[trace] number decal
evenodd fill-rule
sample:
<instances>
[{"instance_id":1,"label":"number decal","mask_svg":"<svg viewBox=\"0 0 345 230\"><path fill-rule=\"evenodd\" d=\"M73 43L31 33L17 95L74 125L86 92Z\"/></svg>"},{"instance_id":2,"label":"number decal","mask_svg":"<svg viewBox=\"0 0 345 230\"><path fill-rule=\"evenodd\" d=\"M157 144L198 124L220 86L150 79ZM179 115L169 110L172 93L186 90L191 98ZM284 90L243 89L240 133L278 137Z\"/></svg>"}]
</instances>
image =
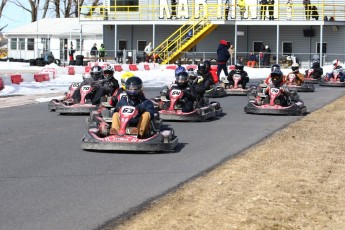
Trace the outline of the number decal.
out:
<instances>
[{"instance_id":1,"label":"number decal","mask_svg":"<svg viewBox=\"0 0 345 230\"><path fill-rule=\"evenodd\" d=\"M90 88L90 86L83 86L82 89L84 91L88 91Z\"/></svg>"},{"instance_id":2,"label":"number decal","mask_svg":"<svg viewBox=\"0 0 345 230\"><path fill-rule=\"evenodd\" d=\"M172 90L171 95L175 96L179 96L181 93L181 91L179 90Z\"/></svg>"},{"instance_id":3,"label":"number decal","mask_svg":"<svg viewBox=\"0 0 345 230\"><path fill-rule=\"evenodd\" d=\"M278 88L271 88L271 93L276 94L280 91L279 90Z\"/></svg>"},{"instance_id":4,"label":"number decal","mask_svg":"<svg viewBox=\"0 0 345 230\"><path fill-rule=\"evenodd\" d=\"M122 113L125 114L131 114L135 111L134 110L133 108L126 107L122 109Z\"/></svg>"},{"instance_id":5,"label":"number decal","mask_svg":"<svg viewBox=\"0 0 345 230\"><path fill-rule=\"evenodd\" d=\"M240 79L241 77L241 75L239 74L234 74L233 77L235 79Z\"/></svg>"}]
</instances>

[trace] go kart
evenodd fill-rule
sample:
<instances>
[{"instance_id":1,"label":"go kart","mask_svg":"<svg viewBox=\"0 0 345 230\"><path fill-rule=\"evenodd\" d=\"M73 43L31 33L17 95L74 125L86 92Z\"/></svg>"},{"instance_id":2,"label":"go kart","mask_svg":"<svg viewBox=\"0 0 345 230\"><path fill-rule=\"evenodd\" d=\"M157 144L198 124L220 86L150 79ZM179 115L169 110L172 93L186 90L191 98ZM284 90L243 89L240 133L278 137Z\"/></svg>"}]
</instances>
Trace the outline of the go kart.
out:
<instances>
[{"instance_id":1,"label":"go kart","mask_svg":"<svg viewBox=\"0 0 345 230\"><path fill-rule=\"evenodd\" d=\"M85 150L91 150L134 151L145 151L149 152L156 151L167 151L172 150L178 145L178 137L174 135L174 130L170 128L163 128L161 125L161 120L156 116L150 124L150 132L147 138L138 138L137 128L129 121L138 114L138 110L132 106L122 106L119 112L121 122L119 130L117 134L111 135L110 130L112 119L111 114L112 114L111 110L103 110L102 116L95 117L96 122L90 124L87 132L82 139L81 147Z\"/></svg>"},{"instance_id":2,"label":"go kart","mask_svg":"<svg viewBox=\"0 0 345 230\"><path fill-rule=\"evenodd\" d=\"M319 84L320 80L320 78L316 78L312 77L314 76L314 69L308 69L306 72L305 76L304 77L304 83L311 84Z\"/></svg>"},{"instance_id":3,"label":"go kart","mask_svg":"<svg viewBox=\"0 0 345 230\"><path fill-rule=\"evenodd\" d=\"M302 115L306 113L307 109L303 101L299 99L296 90L291 94L297 94L290 97L290 102L288 106L284 106L280 105L280 102L278 98L281 94L281 89L272 87L269 91L269 101L267 100L268 98L264 93L258 93L255 99L250 99L248 104L244 108L244 112L251 114L255 114L278 115Z\"/></svg>"},{"instance_id":4,"label":"go kart","mask_svg":"<svg viewBox=\"0 0 345 230\"><path fill-rule=\"evenodd\" d=\"M296 75L292 73L287 76L286 85L287 85L289 90L296 90L298 92L314 92L315 90L315 86L313 84L309 84L305 83L301 85L297 85L296 82Z\"/></svg>"},{"instance_id":5,"label":"go kart","mask_svg":"<svg viewBox=\"0 0 345 230\"><path fill-rule=\"evenodd\" d=\"M210 98L214 98L223 97L227 95L227 94L222 86L218 84L213 84L215 85L212 85L210 89L205 92L204 96Z\"/></svg>"},{"instance_id":6,"label":"go kart","mask_svg":"<svg viewBox=\"0 0 345 230\"><path fill-rule=\"evenodd\" d=\"M61 105L64 101L68 101L72 100L73 93L74 93L76 89L80 86L81 82L74 82L69 86L68 90L65 94L65 96L63 100L53 99L48 103L48 107L49 111L53 111L52 112L56 111L56 108Z\"/></svg>"},{"instance_id":7,"label":"go kart","mask_svg":"<svg viewBox=\"0 0 345 230\"><path fill-rule=\"evenodd\" d=\"M226 93L226 95L247 95L250 90L247 86L244 90L242 87L239 83L241 79L242 78L240 74L234 74L233 77L234 84L233 86L229 84L229 82L226 78L222 78L221 81L224 88L224 90Z\"/></svg>"},{"instance_id":8,"label":"go kart","mask_svg":"<svg viewBox=\"0 0 345 230\"><path fill-rule=\"evenodd\" d=\"M320 80L319 85L322 86L341 87L345 87L345 82L341 82L340 79L340 75L338 71L333 71L333 77L331 78L326 76Z\"/></svg>"},{"instance_id":9,"label":"go kart","mask_svg":"<svg viewBox=\"0 0 345 230\"><path fill-rule=\"evenodd\" d=\"M183 98L184 92L179 89L171 89L169 92L169 96L170 100L165 97L167 96L159 96L152 100L159 113L161 118L164 120L187 121L202 121L218 116L222 113L222 109L219 102L212 102L208 103L208 99L204 97L204 106L198 106L194 103L194 110L190 112L182 112L182 103L181 99Z\"/></svg>"}]
</instances>

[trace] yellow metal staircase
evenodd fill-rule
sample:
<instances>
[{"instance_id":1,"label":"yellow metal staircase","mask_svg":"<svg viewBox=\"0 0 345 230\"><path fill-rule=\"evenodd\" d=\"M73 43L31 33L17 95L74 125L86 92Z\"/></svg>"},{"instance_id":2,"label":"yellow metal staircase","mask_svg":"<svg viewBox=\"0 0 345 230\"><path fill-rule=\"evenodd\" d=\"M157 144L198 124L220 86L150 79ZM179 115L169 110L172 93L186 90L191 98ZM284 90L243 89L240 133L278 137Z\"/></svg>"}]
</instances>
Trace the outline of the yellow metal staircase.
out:
<instances>
[{"instance_id":1,"label":"yellow metal staircase","mask_svg":"<svg viewBox=\"0 0 345 230\"><path fill-rule=\"evenodd\" d=\"M211 24L211 22L207 16L213 12L209 12L205 14L201 14L200 18L192 18L187 22L183 25L152 51L155 56L155 59L160 59L162 64L172 63L184 54L183 53L188 51L217 27L218 25Z\"/></svg>"}]
</instances>

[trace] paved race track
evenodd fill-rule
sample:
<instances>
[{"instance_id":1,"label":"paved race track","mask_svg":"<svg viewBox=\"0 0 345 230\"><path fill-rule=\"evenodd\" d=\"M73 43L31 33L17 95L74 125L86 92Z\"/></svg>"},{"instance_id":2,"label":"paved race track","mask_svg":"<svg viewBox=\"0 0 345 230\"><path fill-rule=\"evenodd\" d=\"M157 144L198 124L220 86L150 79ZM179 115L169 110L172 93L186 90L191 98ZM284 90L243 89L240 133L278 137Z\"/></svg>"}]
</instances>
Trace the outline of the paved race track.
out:
<instances>
[{"instance_id":1,"label":"paved race track","mask_svg":"<svg viewBox=\"0 0 345 230\"><path fill-rule=\"evenodd\" d=\"M83 151L80 147L80 141L86 130L85 116L62 116L48 111L47 103L34 104L0 109L0 230L13 229L19 230L58 229L95 229L110 220L188 180L211 168L290 123L299 119L300 117L252 115L246 114L242 111L248 100L245 96L233 96L217 99L223 107L224 117L206 122L165 122L174 128L180 143L175 152L152 154L124 153L103 153ZM316 86L316 93L299 93L310 113L344 94L345 88L332 88ZM160 89L146 89L145 93L150 98L156 96Z\"/></svg>"}]
</instances>

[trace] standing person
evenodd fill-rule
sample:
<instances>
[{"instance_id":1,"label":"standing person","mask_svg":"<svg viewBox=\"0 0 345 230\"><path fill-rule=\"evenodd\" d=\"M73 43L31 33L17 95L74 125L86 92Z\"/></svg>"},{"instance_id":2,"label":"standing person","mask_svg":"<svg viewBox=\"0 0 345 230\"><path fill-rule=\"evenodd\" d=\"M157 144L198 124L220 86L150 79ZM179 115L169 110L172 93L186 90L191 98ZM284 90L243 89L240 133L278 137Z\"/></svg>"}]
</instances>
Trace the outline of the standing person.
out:
<instances>
[{"instance_id":1,"label":"standing person","mask_svg":"<svg viewBox=\"0 0 345 230\"><path fill-rule=\"evenodd\" d=\"M176 19L177 18L176 14L176 10L177 0L171 0L171 11L172 9L171 19Z\"/></svg>"},{"instance_id":2,"label":"standing person","mask_svg":"<svg viewBox=\"0 0 345 230\"><path fill-rule=\"evenodd\" d=\"M73 49L73 45L71 42L71 47L69 53L69 61L74 61L74 56L75 50Z\"/></svg>"},{"instance_id":3,"label":"standing person","mask_svg":"<svg viewBox=\"0 0 345 230\"><path fill-rule=\"evenodd\" d=\"M99 61L103 61L104 62L105 61L104 56L105 58L105 49L104 44L101 44L100 48L99 49Z\"/></svg>"},{"instance_id":4,"label":"standing person","mask_svg":"<svg viewBox=\"0 0 345 230\"><path fill-rule=\"evenodd\" d=\"M94 60L96 63L97 59L98 53L97 45L95 42L92 48L91 49L90 54L93 58L94 56Z\"/></svg>"},{"instance_id":5,"label":"standing person","mask_svg":"<svg viewBox=\"0 0 345 230\"><path fill-rule=\"evenodd\" d=\"M244 19L244 15L246 10L246 4L245 0L238 0L237 6L240 8L240 12L241 20Z\"/></svg>"},{"instance_id":6,"label":"standing person","mask_svg":"<svg viewBox=\"0 0 345 230\"><path fill-rule=\"evenodd\" d=\"M230 48L228 49L230 56L230 65L233 65L234 56L235 50L233 45L230 45Z\"/></svg>"},{"instance_id":7,"label":"standing person","mask_svg":"<svg viewBox=\"0 0 345 230\"><path fill-rule=\"evenodd\" d=\"M311 4L310 0L303 0L303 4L305 8L305 10L306 20L310 20L310 12L311 8L310 4Z\"/></svg>"},{"instance_id":8,"label":"standing person","mask_svg":"<svg viewBox=\"0 0 345 230\"><path fill-rule=\"evenodd\" d=\"M287 13L286 11L287 15L287 20L291 20L292 18L292 0L288 0L286 4L286 9Z\"/></svg>"},{"instance_id":9,"label":"standing person","mask_svg":"<svg viewBox=\"0 0 345 230\"><path fill-rule=\"evenodd\" d=\"M144 49L144 60L145 62L149 62L152 50L153 49L151 45L151 43L150 41Z\"/></svg>"},{"instance_id":10,"label":"standing person","mask_svg":"<svg viewBox=\"0 0 345 230\"><path fill-rule=\"evenodd\" d=\"M261 6L260 9L260 18L261 20L265 20L266 16L267 4L268 4L267 0L262 0L259 2Z\"/></svg>"},{"instance_id":11,"label":"standing person","mask_svg":"<svg viewBox=\"0 0 345 230\"><path fill-rule=\"evenodd\" d=\"M230 5L229 0L226 0L225 3L225 20L228 20L229 11L230 9Z\"/></svg>"},{"instance_id":12,"label":"standing person","mask_svg":"<svg viewBox=\"0 0 345 230\"><path fill-rule=\"evenodd\" d=\"M227 64L226 64L230 57L230 53L229 53L226 40L221 40L218 46L217 51L217 72L218 80L220 79L220 75L222 70L224 71L225 76L228 76Z\"/></svg>"},{"instance_id":13,"label":"standing person","mask_svg":"<svg viewBox=\"0 0 345 230\"><path fill-rule=\"evenodd\" d=\"M268 8L269 16L269 20L274 20L274 7L275 1L273 0L268 0Z\"/></svg>"}]
</instances>

